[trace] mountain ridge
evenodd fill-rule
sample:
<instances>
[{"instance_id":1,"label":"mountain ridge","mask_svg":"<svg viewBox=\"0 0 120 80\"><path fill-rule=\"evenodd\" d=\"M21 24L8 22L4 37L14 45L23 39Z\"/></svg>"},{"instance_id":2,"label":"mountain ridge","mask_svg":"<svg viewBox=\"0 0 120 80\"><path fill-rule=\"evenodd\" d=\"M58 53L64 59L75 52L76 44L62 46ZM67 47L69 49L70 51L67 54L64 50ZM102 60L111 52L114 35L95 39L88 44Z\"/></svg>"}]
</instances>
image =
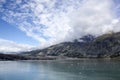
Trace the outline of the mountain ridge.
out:
<instances>
[{"instance_id":1,"label":"mountain ridge","mask_svg":"<svg viewBox=\"0 0 120 80\"><path fill-rule=\"evenodd\" d=\"M76 58L80 59L78 58L115 58L120 57L120 32L115 32L117 33L112 32L112 33L103 34L103 35L96 37L91 35L87 35L82 37L78 39L76 39L72 42L65 42L54 45L51 46L43 49L38 49L30 51L24 52L22 52L18 54L2 54L1 52L0 56L0 60L50 60L71 58L75 59Z\"/></svg>"},{"instance_id":2,"label":"mountain ridge","mask_svg":"<svg viewBox=\"0 0 120 80\"><path fill-rule=\"evenodd\" d=\"M100 36L96 37L92 36L93 35L88 35L84 36L78 40L79 39L76 39L72 42L64 42L59 44L53 45L47 48L43 49L39 50L41 49L31 51L29 52L23 52L30 55L38 56L37 55L57 56L65 56L70 57L85 58L95 57L96 58L108 57L112 57L119 56L120 54L120 32L115 32L117 33L112 32L110 33L104 34ZM80 39L80 43L79 41Z\"/></svg>"}]
</instances>

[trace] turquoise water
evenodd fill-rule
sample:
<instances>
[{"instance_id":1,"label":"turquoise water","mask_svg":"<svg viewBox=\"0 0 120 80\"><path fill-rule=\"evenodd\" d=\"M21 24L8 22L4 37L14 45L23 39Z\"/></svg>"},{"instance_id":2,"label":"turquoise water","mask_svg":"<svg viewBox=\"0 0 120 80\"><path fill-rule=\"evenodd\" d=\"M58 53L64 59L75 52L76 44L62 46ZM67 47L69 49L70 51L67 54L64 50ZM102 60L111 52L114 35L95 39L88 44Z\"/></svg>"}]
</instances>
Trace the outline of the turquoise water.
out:
<instances>
[{"instance_id":1,"label":"turquoise water","mask_svg":"<svg viewBox=\"0 0 120 80\"><path fill-rule=\"evenodd\" d=\"M49 61L50 60L44 61L0 61L0 80L120 80L120 61L116 60L91 60L87 59L89 60L65 60Z\"/></svg>"}]
</instances>

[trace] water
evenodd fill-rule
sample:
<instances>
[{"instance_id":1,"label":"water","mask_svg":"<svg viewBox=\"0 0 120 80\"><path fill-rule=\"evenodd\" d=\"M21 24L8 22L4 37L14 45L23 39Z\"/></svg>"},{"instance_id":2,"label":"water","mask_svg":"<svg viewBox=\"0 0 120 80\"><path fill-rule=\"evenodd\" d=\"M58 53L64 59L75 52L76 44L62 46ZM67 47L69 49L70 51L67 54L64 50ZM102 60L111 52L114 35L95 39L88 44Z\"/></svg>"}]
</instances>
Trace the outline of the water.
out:
<instances>
[{"instance_id":1,"label":"water","mask_svg":"<svg viewBox=\"0 0 120 80\"><path fill-rule=\"evenodd\" d=\"M48 61L0 61L0 80L120 80L120 61L116 60L67 60L62 60L52 61L46 60Z\"/></svg>"}]
</instances>

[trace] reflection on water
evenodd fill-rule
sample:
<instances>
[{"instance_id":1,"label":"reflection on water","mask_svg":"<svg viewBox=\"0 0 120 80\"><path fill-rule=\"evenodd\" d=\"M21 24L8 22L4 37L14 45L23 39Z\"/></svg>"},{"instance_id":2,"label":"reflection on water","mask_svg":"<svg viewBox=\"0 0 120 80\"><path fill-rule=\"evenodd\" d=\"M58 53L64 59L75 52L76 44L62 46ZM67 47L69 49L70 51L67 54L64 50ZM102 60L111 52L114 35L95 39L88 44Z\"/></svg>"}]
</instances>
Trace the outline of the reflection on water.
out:
<instances>
[{"instance_id":1,"label":"reflection on water","mask_svg":"<svg viewBox=\"0 0 120 80\"><path fill-rule=\"evenodd\" d=\"M120 80L120 62L116 60L117 61L109 60L67 60L69 61L65 60L51 61L45 60L47 61L0 61L0 80Z\"/></svg>"}]
</instances>

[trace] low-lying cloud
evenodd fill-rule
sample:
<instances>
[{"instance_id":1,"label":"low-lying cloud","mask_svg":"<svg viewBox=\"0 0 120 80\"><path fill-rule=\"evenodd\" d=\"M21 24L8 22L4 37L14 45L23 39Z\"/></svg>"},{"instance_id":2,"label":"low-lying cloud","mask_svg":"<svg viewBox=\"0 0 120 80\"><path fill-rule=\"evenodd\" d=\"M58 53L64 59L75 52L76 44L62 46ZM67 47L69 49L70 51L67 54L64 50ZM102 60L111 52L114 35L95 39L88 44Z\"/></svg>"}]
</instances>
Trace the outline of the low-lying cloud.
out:
<instances>
[{"instance_id":1,"label":"low-lying cloud","mask_svg":"<svg viewBox=\"0 0 120 80\"><path fill-rule=\"evenodd\" d=\"M33 47L33 46L25 44L19 44L12 41L7 40L3 39L0 39L0 52L5 53L10 52L14 52L27 51L31 50Z\"/></svg>"},{"instance_id":2,"label":"low-lying cloud","mask_svg":"<svg viewBox=\"0 0 120 80\"><path fill-rule=\"evenodd\" d=\"M97 35L103 34L110 31L120 31L120 22L118 18L116 16L115 10L113 7L113 0L27 0L29 1L23 0L15 0L14 2L10 2L13 0L8 0L9 2L5 1L2 1L2 4L0 8L0 11L2 14L1 18L6 21L13 24L16 24L20 30L22 30L27 36L31 37L36 40L40 42L40 48L46 47L51 45L65 41L71 41L84 35L90 34ZM2 6L4 5L7 4L7 6L6 7Z\"/></svg>"}]
</instances>

